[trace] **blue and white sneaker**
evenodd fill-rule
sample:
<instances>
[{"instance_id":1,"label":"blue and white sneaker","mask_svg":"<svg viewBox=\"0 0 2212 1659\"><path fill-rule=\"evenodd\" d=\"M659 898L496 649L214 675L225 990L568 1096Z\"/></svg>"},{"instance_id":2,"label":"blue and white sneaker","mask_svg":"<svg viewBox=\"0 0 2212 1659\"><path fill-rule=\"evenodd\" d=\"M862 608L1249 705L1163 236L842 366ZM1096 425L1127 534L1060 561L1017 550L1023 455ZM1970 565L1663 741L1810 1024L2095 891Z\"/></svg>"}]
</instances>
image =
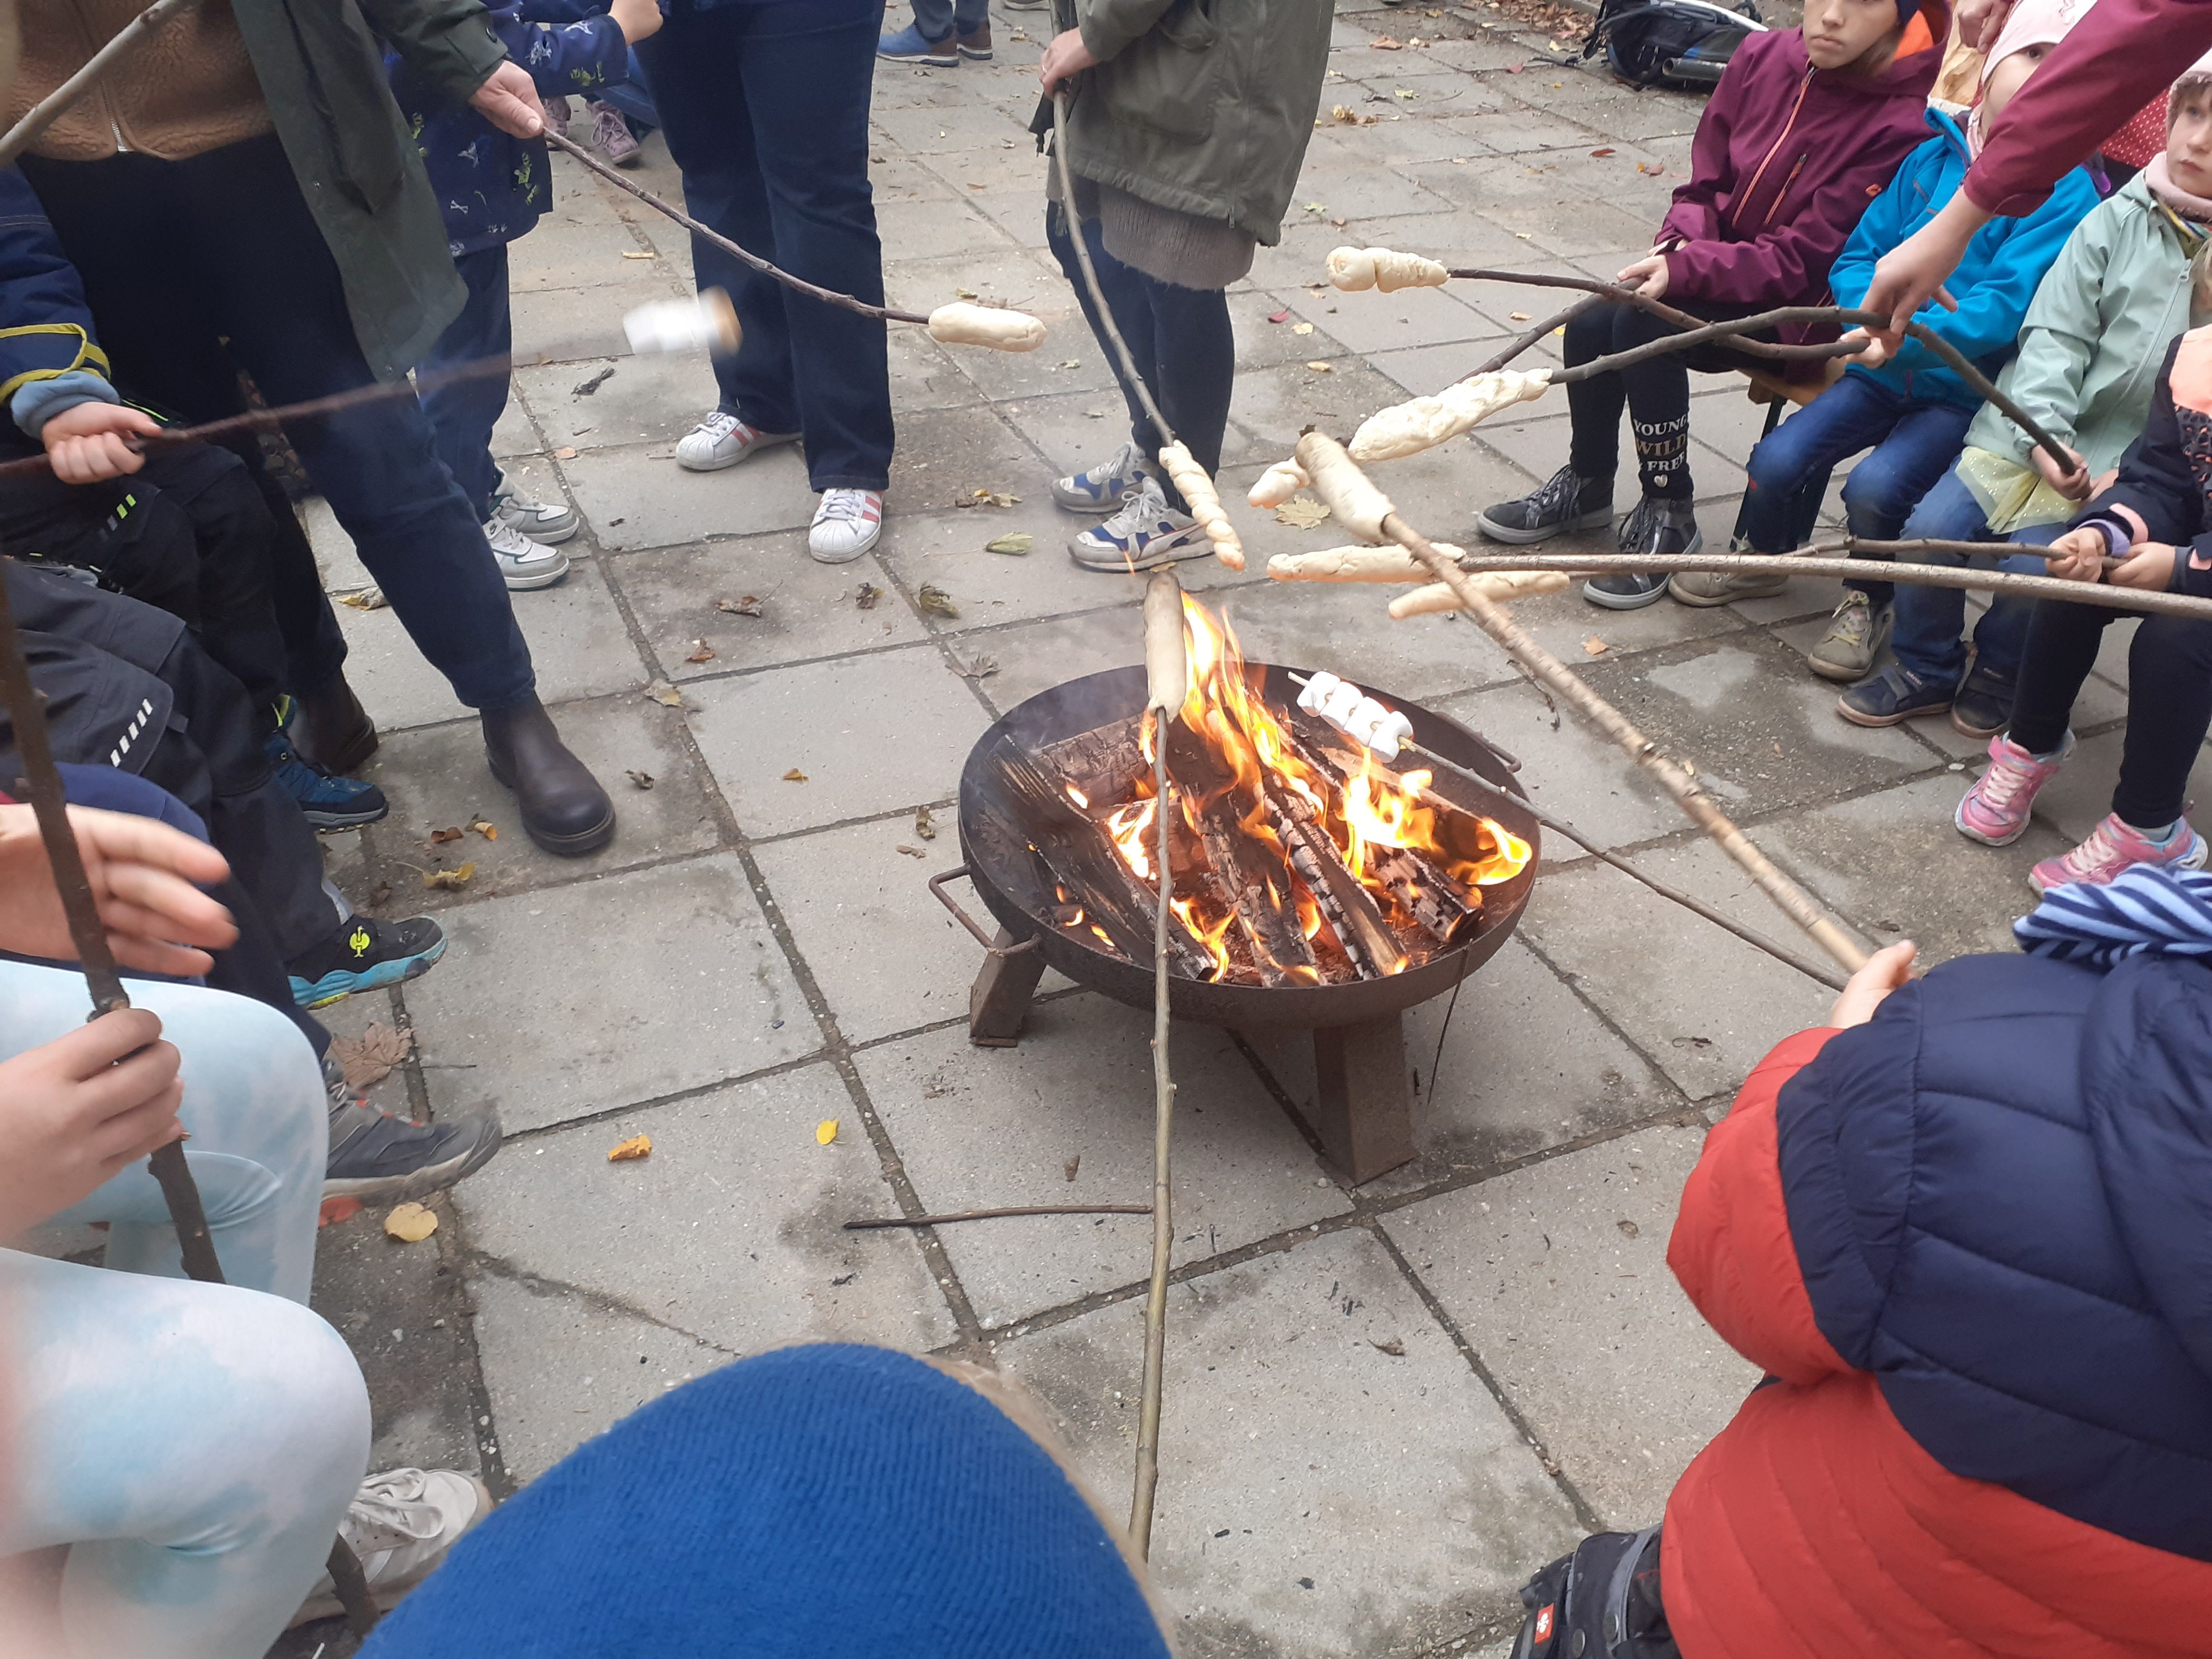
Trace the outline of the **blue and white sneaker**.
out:
<instances>
[{"instance_id":1,"label":"blue and white sneaker","mask_svg":"<svg viewBox=\"0 0 2212 1659\"><path fill-rule=\"evenodd\" d=\"M361 781L331 775L298 757L282 730L266 738L264 747L277 785L297 803L308 823L318 830L347 830L382 819L388 812L388 804L378 787Z\"/></svg>"},{"instance_id":2,"label":"blue and white sneaker","mask_svg":"<svg viewBox=\"0 0 2212 1659\"><path fill-rule=\"evenodd\" d=\"M1211 553L1211 542L1189 514L1168 507L1158 481L1146 476L1115 514L1068 542L1069 555L1080 567L1104 571L1129 571L1159 562L1200 557Z\"/></svg>"},{"instance_id":3,"label":"blue and white sneaker","mask_svg":"<svg viewBox=\"0 0 2212 1659\"><path fill-rule=\"evenodd\" d=\"M420 916L387 924L357 914L338 927L329 937L286 964L291 992L300 1007L319 1008L352 994L380 988L422 975L442 956L448 941L434 920Z\"/></svg>"},{"instance_id":4,"label":"blue and white sneaker","mask_svg":"<svg viewBox=\"0 0 2212 1659\"><path fill-rule=\"evenodd\" d=\"M879 39L878 57L884 60L932 66L957 67L960 60L954 38L950 34L941 41L931 42L921 34L919 25L910 25L902 30Z\"/></svg>"},{"instance_id":5,"label":"blue and white sneaker","mask_svg":"<svg viewBox=\"0 0 2212 1659\"><path fill-rule=\"evenodd\" d=\"M1126 443L1110 459L1071 477L1055 479L1050 489L1056 505L1074 512L1110 513L1121 507L1148 475L1148 464L1145 453L1134 442Z\"/></svg>"}]
</instances>

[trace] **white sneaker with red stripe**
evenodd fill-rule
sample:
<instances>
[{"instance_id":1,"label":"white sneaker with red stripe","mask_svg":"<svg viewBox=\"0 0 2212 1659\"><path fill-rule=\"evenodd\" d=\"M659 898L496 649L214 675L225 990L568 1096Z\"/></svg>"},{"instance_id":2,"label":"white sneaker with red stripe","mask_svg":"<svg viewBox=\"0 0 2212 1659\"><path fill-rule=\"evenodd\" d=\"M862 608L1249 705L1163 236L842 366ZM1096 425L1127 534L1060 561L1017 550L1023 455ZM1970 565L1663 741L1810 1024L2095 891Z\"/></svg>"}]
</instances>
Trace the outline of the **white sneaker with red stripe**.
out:
<instances>
[{"instance_id":1,"label":"white sneaker with red stripe","mask_svg":"<svg viewBox=\"0 0 2212 1659\"><path fill-rule=\"evenodd\" d=\"M832 564L848 563L869 551L880 538L884 499L880 491L835 488L823 491L809 532L809 550L815 561Z\"/></svg>"},{"instance_id":2,"label":"white sneaker with red stripe","mask_svg":"<svg viewBox=\"0 0 2212 1659\"><path fill-rule=\"evenodd\" d=\"M734 465L764 448L796 441L799 433L769 434L761 431L735 416L718 410L708 415L677 443L675 457L680 467L696 471L720 470Z\"/></svg>"}]
</instances>

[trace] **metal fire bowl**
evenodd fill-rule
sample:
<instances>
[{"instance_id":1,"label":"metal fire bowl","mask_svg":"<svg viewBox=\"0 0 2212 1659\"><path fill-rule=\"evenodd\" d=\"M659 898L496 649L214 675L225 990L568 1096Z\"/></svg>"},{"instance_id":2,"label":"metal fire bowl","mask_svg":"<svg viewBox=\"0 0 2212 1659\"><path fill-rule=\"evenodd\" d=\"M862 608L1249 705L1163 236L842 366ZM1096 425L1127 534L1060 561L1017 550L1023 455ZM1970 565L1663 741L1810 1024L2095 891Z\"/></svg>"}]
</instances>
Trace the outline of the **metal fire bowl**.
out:
<instances>
[{"instance_id":1,"label":"metal fire bowl","mask_svg":"<svg viewBox=\"0 0 2212 1659\"><path fill-rule=\"evenodd\" d=\"M1132 666L1087 676L1031 697L1006 714L971 750L960 784L958 828L967 873L985 905L1021 949L1036 948L1048 964L1082 985L1142 1009L1152 1006L1153 966L1132 963L1049 922L1054 896L1037 884L1015 806L1004 791L995 756L1006 742L1029 752L1141 711L1146 690L1144 669ZM1485 889L1483 925L1471 941L1400 975L1342 984L1276 987L1206 982L1170 975L1170 1009L1176 1018L1235 1028L1329 1028L1382 1019L1447 992L1498 951L1516 926L1540 863L1540 826L1514 800L1524 793L1498 754L1457 723L1381 690L1360 689L1409 716L1417 741L1494 782L1501 794L1494 798L1447 772L1437 772L1431 791L1453 804L1500 822L1532 847L1531 861L1512 881ZM1264 694L1279 708L1294 708L1297 690L1286 666L1267 665Z\"/></svg>"}]
</instances>

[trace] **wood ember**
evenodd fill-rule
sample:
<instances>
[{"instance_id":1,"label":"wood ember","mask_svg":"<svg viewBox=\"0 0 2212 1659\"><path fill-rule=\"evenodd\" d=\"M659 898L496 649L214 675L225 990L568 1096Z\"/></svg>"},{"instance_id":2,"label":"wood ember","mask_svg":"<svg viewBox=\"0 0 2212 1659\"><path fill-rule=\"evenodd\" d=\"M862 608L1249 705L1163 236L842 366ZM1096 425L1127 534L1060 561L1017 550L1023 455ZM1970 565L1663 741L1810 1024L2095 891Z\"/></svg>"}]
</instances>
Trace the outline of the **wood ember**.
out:
<instances>
[{"instance_id":1,"label":"wood ember","mask_svg":"<svg viewBox=\"0 0 2212 1659\"><path fill-rule=\"evenodd\" d=\"M1182 721L1169 726L1167 756L1170 777L1196 797L1200 831L1212 867L1231 895L1237 916L1264 980L1272 985L1316 981L1321 977L1299 921L1288 872L1263 844L1243 830L1234 783L1206 744Z\"/></svg>"}]
</instances>

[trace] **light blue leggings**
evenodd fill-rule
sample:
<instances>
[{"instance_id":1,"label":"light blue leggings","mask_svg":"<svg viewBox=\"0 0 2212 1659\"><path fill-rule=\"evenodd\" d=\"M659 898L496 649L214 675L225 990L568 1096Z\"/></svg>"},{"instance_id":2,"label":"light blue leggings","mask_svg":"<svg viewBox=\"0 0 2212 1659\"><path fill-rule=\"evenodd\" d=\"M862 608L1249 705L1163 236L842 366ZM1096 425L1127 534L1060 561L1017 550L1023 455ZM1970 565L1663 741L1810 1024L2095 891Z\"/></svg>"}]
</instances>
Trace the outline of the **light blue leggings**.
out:
<instances>
[{"instance_id":1,"label":"light blue leggings","mask_svg":"<svg viewBox=\"0 0 2212 1659\"><path fill-rule=\"evenodd\" d=\"M279 1012L235 996L193 986L131 981L132 1001L157 1013L181 1055L187 1149L228 1285L185 1281L160 1188L142 1161L54 1218L57 1224L108 1222L107 1267L94 1268L0 1249L0 1400L11 1457L1 1469L0 1557L66 1545L59 1613L71 1654L169 1659L252 1659L270 1644L312 1588L367 1464L370 1413L360 1371L341 1337L307 1308L328 1120L319 1068L304 1037ZM15 1056L82 1024L90 1005L78 974L0 960L0 1060Z\"/></svg>"}]
</instances>

